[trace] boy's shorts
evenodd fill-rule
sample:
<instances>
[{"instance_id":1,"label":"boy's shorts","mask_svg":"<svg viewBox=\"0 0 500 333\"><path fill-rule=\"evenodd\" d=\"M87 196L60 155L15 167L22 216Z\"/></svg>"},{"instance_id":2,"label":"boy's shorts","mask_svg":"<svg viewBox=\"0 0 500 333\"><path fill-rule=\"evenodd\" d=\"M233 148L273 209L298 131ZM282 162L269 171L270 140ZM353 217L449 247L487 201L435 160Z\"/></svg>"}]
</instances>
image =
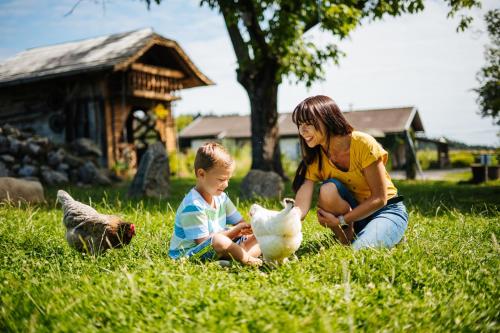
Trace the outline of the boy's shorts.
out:
<instances>
[{"instance_id":1,"label":"boy's shorts","mask_svg":"<svg viewBox=\"0 0 500 333\"><path fill-rule=\"evenodd\" d=\"M213 260L217 258L217 254L213 248L212 243L212 237L211 237L194 247L187 251L183 256L191 259L196 259L205 261L206 260ZM233 240L233 242L239 245L243 242L247 240L247 236L242 236Z\"/></svg>"}]
</instances>

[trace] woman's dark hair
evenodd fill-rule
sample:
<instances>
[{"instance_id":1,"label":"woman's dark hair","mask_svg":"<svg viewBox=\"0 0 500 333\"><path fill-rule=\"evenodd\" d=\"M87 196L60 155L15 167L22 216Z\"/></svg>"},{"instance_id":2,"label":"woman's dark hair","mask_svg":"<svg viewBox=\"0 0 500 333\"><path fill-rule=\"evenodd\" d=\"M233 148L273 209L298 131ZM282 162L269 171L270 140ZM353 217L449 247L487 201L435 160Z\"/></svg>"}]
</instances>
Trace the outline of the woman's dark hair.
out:
<instances>
[{"instance_id":1,"label":"woman's dark hair","mask_svg":"<svg viewBox=\"0 0 500 333\"><path fill-rule=\"evenodd\" d=\"M348 122L335 102L329 97L321 95L317 95L304 99L294 110L292 116L293 121L298 127L303 124L313 125L317 131L321 131L320 122L325 127L327 142L330 142L331 136L341 136L351 134L354 128ZM292 187L295 192L301 187L304 181L308 165L312 164L317 157L319 160L319 168L321 171L321 146L309 148L302 136L299 135L299 139L301 148L302 160L297 169L295 177L293 181Z\"/></svg>"}]
</instances>

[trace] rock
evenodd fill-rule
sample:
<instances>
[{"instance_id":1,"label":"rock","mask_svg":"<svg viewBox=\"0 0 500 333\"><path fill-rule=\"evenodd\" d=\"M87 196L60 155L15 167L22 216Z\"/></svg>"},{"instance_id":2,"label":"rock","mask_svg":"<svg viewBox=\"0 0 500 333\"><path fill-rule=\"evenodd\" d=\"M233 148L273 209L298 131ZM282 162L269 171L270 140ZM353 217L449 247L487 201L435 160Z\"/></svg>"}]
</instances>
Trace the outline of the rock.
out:
<instances>
[{"instance_id":1,"label":"rock","mask_svg":"<svg viewBox=\"0 0 500 333\"><path fill-rule=\"evenodd\" d=\"M65 157L65 151L61 148L56 151L50 151L47 155L47 162L49 166L56 167L62 163Z\"/></svg>"},{"instance_id":2,"label":"rock","mask_svg":"<svg viewBox=\"0 0 500 333\"><path fill-rule=\"evenodd\" d=\"M27 164L36 164L33 162L35 162L30 156L26 155L22 158L22 161L21 159L22 164L26 165Z\"/></svg>"},{"instance_id":3,"label":"rock","mask_svg":"<svg viewBox=\"0 0 500 333\"><path fill-rule=\"evenodd\" d=\"M100 185L111 185L112 182L110 178L107 174L107 170L103 169L98 169L98 171L96 175L95 182L96 183Z\"/></svg>"},{"instance_id":4,"label":"rock","mask_svg":"<svg viewBox=\"0 0 500 333\"><path fill-rule=\"evenodd\" d=\"M70 170L70 166L68 164L64 163L59 163L56 168L57 171L64 172L66 173Z\"/></svg>"},{"instance_id":5,"label":"rock","mask_svg":"<svg viewBox=\"0 0 500 333\"><path fill-rule=\"evenodd\" d=\"M30 154L30 152L28 148L28 144L24 141L20 141L19 144L19 149L17 157L18 156L24 156L26 154Z\"/></svg>"},{"instance_id":6,"label":"rock","mask_svg":"<svg viewBox=\"0 0 500 333\"><path fill-rule=\"evenodd\" d=\"M34 181L30 181L8 177L2 177L0 180L0 201L24 202L37 203L45 201L43 187L41 183Z\"/></svg>"},{"instance_id":7,"label":"rock","mask_svg":"<svg viewBox=\"0 0 500 333\"><path fill-rule=\"evenodd\" d=\"M65 184L69 182L68 175L65 173L57 171L51 170L45 170L43 171L42 172L42 178L46 184L50 185Z\"/></svg>"},{"instance_id":8,"label":"rock","mask_svg":"<svg viewBox=\"0 0 500 333\"><path fill-rule=\"evenodd\" d=\"M89 156L89 155L98 157L102 156L102 152L100 148L97 146L95 142L87 138L80 138L74 141L73 141L72 145L75 150L79 156Z\"/></svg>"},{"instance_id":9,"label":"rock","mask_svg":"<svg viewBox=\"0 0 500 333\"><path fill-rule=\"evenodd\" d=\"M11 155L7 154L3 155L0 155L0 160L1 160L7 164L13 164L15 161L15 157Z\"/></svg>"},{"instance_id":10,"label":"rock","mask_svg":"<svg viewBox=\"0 0 500 333\"><path fill-rule=\"evenodd\" d=\"M39 171L37 167L32 165L23 165L19 170L18 172L17 172L19 176L24 177L32 177L37 176Z\"/></svg>"},{"instance_id":11,"label":"rock","mask_svg":"<svg viewBox=\"0 0 500 333\"><path fill-rule=\"evenodd\" d=\"M280 198L284 189L284 185L283 181L280 176L276 173L272 171L251 170L244 178L241 184L241 191L242 197L246 199L255 197L270 198Z\"/></svg>"},{"instance_id":12,"label":"rock","mask_svg":"<svg viewBox=\"0 0 500 333\"><path fill-rule=\"evenodd\" d=\"M8 177L10 174L9 170L4 163L0 161L0 177Z\"/></svg>"},{"instance_id":13,"label":"rock","mask_svg":"<svg viewBox=\"0 0 500 333\"><path fill-rule=\"evenodd\" d=\"M88 161L78 169L78 177L80 181L87 184L110 185L112 180L107 176L106 172L102 170L97 168L92 162ZM73 177L70 172L71 178Z\"/></svg>"},{"instance_id":14,"label":"rock","mask_svg":"<svg viewBox=\"0 0 500 333\"><path fill-rule=\"evenodd\" d=\"M20 134L20 130L14 127L9 124L7 124L3 126L3 131L6 135L10 135L17 138Z\"/></svg>"},{"instance_id":15,"label":"rock","mask_svg":"<svg viewBox=\"0 0 500 333\"><path fill-rule=\"evenodd\" d=\"M0 154L3 153L9 152L9 148L10 144L8 138L2 135L0 135Z\"/></svg>"},{"instance_id":16,"label":"rock","mask_svg":"<svg viewBox=\"0 0 500 333\"><path fill-rule=\"evenodd\" d=\"M66 162L69 166L74 168L83 165L85 162L85 160L74 155L67 153L66 153L64 158L64 162Z\"/></svg>"},{"instance_id":17,"label":"rock","mask_svg":"<svg viewBox=\"0 0 500 333\"><path fill-rule=\"evenodd\" d=\"M36 144L42 147L47 147L51 145L49 139L45 137L41 137L35 136L37 137L32 137L28 139L28 142L31 142Z\"/></svg>"},{"instance_id":18,"label":"rock","mask_svg":"<svg viewBox=\"0 0 500 333\"><path fill-rule=\"evenodd\" d=\"M124 180L114 172L112 172L108 170L108 176L112 182L117 183L117 182L121 182Z\"/></svg>"},{"instance_id":19,"label":"rock","mask_svg":"<svg viewBox=\"0 0 500 333\"><path fill-rule=\"evenodd\" d=\"M156 142L148 147L148 148L141 159L137 172L129 188L128 193L129 197L140 197L144 196L149 197L164 198L168 196L170 186L169 183L169 163L164 144L160 142Z\"/></svg>"},{"instance_id":20,"label":"rock","mask_svg":"<svg viewBox=\"0 0 500 333\"><path fill-rule=\"evenodd\" d=\"M9 153L14 154L12 155L17 155L21 148L21 142L15 138L11 136L8 137L9 143Z\"/></svg>"},{"instance_id":21,"label":"rock","mask_svg":"<svg viewBox=\"0 0 500 333\"><path fill-rule=\"evenodd\" d=\"M79 180L79 170L77 169L73 169L69 170L69 178L72 183L77 183Z\"/></svg>"},{"instance_id":22,"label":"rock","mask_svg":"<svg viewBox=\"0 0 500 333\"><path fill-rule=\"evenodd\" d=\"M87 183L88 184L93 183L95 179L98 172L98 171L97 167L92 163L93 162L87 161L78 169L79 174L79 178L83 183Z\"/></svg>"},{"instance_id":23,"label":"rock","mask_svg":"<svg viewBox=\"0 0 500 333\"><path fill-rule=\"evenodd\" d=\"M27 148L28 154L29 154L36 157L37 156L42 152L42 148L38 144L34 143L29 143L27 144Z\"/></svg>"}]
</instances>

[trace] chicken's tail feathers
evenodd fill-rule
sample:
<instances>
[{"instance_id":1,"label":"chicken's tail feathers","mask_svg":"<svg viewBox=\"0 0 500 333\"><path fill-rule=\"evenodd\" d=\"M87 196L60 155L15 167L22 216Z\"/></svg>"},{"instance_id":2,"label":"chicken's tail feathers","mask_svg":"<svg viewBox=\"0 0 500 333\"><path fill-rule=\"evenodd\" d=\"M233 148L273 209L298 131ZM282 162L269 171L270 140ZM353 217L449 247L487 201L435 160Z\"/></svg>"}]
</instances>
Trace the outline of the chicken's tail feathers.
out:
<instances>
[{"instance_id":1,"label":"chicken's tail feathers","mask_svg":"<svg viewBox=\"0 0 500 333\"><path fill-rule=\"evenodd\" d=\"M280 213L281 215L285 215L289 213L295 206L295 200L290 198L284 198L283 200L283 204L284 208Z\"/></svg>"}]
</instances>

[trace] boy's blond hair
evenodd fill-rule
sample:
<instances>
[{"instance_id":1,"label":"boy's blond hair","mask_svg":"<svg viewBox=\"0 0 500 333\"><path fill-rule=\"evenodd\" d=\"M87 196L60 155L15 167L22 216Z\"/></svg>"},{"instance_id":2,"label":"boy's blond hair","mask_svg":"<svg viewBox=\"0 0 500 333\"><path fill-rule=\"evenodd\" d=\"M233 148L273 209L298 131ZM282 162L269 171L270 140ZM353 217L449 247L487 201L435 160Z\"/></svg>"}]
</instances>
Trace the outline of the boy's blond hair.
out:
<instances>
[{"instance_id":1,"label":"boy's blond hair","mask_svg":"<svg viewBox=\"0 0 500 333\"><path fill-rule=\"evenodd\" d=\"M221 144L214 142L208 142L199 147L197 151L194 163L195 176L197 170L200 169L207 171L211 169L216 166L227 168L231 168L235 162L227 151Z\"/></svg>"}]
</instances>

